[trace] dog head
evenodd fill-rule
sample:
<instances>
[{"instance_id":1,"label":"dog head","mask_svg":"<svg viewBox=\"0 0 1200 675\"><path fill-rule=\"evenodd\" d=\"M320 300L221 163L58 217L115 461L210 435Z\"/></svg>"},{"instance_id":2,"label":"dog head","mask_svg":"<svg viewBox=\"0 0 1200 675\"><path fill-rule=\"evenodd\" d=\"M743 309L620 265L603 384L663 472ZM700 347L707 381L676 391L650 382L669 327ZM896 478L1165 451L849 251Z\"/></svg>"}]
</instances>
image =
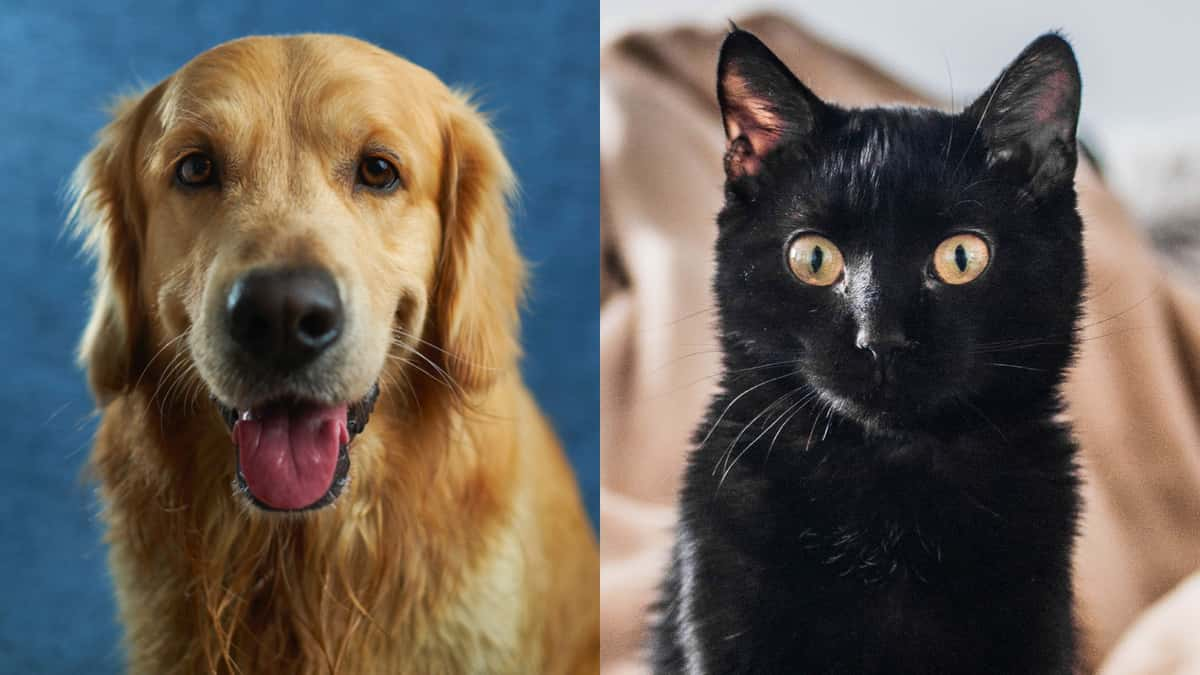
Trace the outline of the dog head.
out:
<instances>
[{"instance_id":1,"label":"dog head","mask_svg":"<svg viewBox=\"0 0 1200 675\"><path fill-rule=\"evenodd\" d=\"M518 305L525 274L508 223L507 203L514 186L512 173L489 126L468 101L428 72L375 46L342 36L247 37L207 51L141 96L123 101L76 173L75 221L98 260L95 301L79 354L100 405L140 389L158 406L184 405L182 392L206 391L231 427L239 485L258 507L289 511L320 507L335 499L346 483L350 440L364 428L380 387L396 387L399 400L415 379L433 379L463 398L478 394L516 363Z\"/></svg>"}]
</instances>

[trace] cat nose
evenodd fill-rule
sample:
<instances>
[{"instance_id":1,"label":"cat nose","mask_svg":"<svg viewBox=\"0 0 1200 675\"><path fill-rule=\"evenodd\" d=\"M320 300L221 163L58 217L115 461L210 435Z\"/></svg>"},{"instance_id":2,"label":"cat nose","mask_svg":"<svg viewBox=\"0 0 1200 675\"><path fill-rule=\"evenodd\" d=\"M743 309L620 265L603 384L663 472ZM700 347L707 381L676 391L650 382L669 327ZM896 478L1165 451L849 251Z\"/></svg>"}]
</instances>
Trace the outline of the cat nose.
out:
<instances>
[{"instance_id":1,"label":"cat nose","mask_svg":"<svg viewBox=\"0 0 1200 675\"><path fill-rule=\"evenodd\" d=\"M890 331L882 332L863 330L859 329L856 338L856 346L860 349L870 352L877 363L884 364L890 362L895 355L911 347L911 342L900 331Z\"/></svg>"}]
</instances>

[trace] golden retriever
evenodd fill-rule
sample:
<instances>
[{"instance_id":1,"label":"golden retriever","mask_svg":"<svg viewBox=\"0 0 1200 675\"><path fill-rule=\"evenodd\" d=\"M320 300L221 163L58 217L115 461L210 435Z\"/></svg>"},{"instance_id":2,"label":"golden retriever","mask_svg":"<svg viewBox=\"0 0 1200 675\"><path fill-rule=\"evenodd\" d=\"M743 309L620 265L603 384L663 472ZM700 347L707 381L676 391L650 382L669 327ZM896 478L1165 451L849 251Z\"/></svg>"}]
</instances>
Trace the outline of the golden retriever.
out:
<instances>
[{"instance_id":1,"label":"golden retriever","mask_svg":"<svg viewBox=\"0 0 1200 675\"><path fill-rule=\"evenodd\" d=\"M99 482L130 669L137 673L578 673L598 671L598 566L595 540L558 441L519 376L517 322L525 272L507 220L514 178L491 129L469 101L425 70L379 48L345 36L301 35L237 39L202 54L141 96L123 100L76 174L75 222L98 259L96 298L79 353L102 413L91 465Z\"/></svg>"}]
</instances>

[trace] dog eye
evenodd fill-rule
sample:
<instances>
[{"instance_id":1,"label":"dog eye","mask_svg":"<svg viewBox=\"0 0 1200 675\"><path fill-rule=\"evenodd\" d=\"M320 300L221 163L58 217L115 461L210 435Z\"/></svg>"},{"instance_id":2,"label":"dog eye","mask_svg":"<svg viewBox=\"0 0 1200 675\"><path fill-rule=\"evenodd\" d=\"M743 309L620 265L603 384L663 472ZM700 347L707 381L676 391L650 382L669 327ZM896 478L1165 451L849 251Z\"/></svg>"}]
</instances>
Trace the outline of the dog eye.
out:
<instances>
[{"instance_id":1,"label":"dog eye","mask_svg":"<svg viewBox=\"0 0 1200 675\"><path fill-rule=\"evenodd\" d=\"M182 185L190 187L198 187L215 184L216 180L216 173L214 164L211 158L204 153L194 152L184 157L176 166L176 179Z\"/></svg>"},{"instance_id":2,"label":"dog eye","mask_svg":"<svg viewBox=\"0 0 1200 675\"><path fill-rule=\"evenodd\" d=\"M399 182L399 176L398 171L392 163L383 157L374 155L363 158L360 162L357 173L357 183L375 190L386 191L395 188Z\"/></svg>"}]
</instances>

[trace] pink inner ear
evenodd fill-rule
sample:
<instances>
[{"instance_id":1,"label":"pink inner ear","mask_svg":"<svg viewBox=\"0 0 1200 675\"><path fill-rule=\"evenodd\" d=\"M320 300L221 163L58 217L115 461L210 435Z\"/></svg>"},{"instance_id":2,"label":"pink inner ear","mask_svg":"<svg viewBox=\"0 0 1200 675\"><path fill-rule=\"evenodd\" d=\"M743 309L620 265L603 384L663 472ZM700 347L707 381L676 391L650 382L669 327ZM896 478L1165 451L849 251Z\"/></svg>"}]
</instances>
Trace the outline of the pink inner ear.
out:
<instances>
[{"instance_id":1,"label":"pink inner ear","mask_svg":"<svg viewBox=\"0 0 1200 675\"><path fill-rule=\"evenodd\" d=\"M777 144L782 135L780 119L765 99L751 91L744 78L735 72L730 72L724 76L724 88L726 104L725 122L727 138L730 144L743 136L748 140L756 158L761 158Z\"/></svg>"},{"instance_id":2,"label":"pink inner ear","mask_svg":"<svg viewBox=\"0 0 1200 675\"><path fill-rule=\"evenodd\" d=\"M1070 91L1071 83L1070 77L1066 72L1057 71L1045 78L1042 89L1034 110L1034 117L1039 122L1048 122L1060 116L1063 104Z\"/></svg>"}]
</instances>

